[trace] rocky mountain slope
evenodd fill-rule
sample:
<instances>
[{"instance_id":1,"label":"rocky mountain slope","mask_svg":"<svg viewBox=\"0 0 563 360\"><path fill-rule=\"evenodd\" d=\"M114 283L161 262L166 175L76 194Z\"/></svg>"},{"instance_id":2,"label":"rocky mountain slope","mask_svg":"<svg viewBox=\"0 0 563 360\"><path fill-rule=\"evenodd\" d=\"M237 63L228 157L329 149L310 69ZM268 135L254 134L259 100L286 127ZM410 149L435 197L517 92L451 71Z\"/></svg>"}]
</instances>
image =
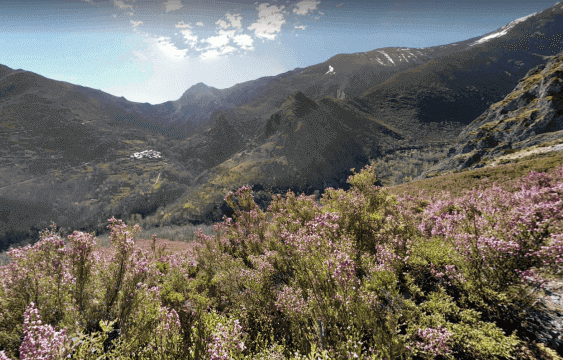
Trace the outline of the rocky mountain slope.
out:
<instances>
[{"instance_id":1,"label":"rocky mountain slope","mask_svg":"<svg viewBox=\"0 0 563 360\"><path fill-rule=\"evenodd\" d=\"M397 139L403 139L399 131L371 117L340 100L328 97L314 102L299 91L287 98L278 111L272 115L264 127L261 135L257 137L241 151L214 167L201 173L194 181L192 189L172 205L163 209L164 215L155 215L160 220L182 225L204 218L219 221L224 213L228 211L223 199L227 192L247 184L256 189L259 207L265 210L273 193L284 193L289 189L299 193L304 192L309 193L328 186L337 187L344 187L345 180L351 173L350 168L360 169L372 158L379 156L383 147Z\"/></svg>"},{"instance_id":2,"label":"rocky mountain slope","mask_svg":"<svg viewBox=\"0 0 563 360\"><path fill-rule=\"evenodd\" d=\"M252 183L262 210L266 208L273 193L323 191L326 186L343 187L352 167L358 169L382 155L413 148L449 147L464 128L493 104L502 100L528 71L560 51L563 28L563 9L560 3L544 11L513 22L492 33L457 43L421 49L395 47L354 54L338 54L323 63L239 84L227 89L216 89L200 83L187 90L180 99L156 105L134 103L97 90L49 79L31 72L0 66L0 146L2 164L0 171L0 237L6 244L18 241L55 221L59 226L87 231L106 231L103 220L113 216L127 220L132 216L150 220L152 224L181 224L219 221L228 210L223 199L226 193ZM130 159L131 153L153 149L163 154L160 159Z\"/></svg>"},{"instance_id":3,"label":"rocky mountain slope","mask_svg":"<svg viewBox=\"0 0 563 360\"><path fill-rule=\"evenodd\" d=\"M467 126L458 137L455 144L450 148L448 157L422 175L422 178L438 174L443 174L456 170L482 167L501 156L521 151L533 146L563 144L563 103L562 99L563 67L563 51L555 56L545 58L547 62L532 69L522 78L512 92L502 100L491 105L489 109Z\"/></svg>"},{"instance_id":4,"label":"rocky mountain slope","mask_svg":"<svg viewBox=\"0 0 563 360\"><path fill-rule=\"evenodd\" d=\"M416 68L407 70L395 75L354 99L373 115L393 124L404 124L406 119L411 119L404 130L417 137L419 124L440 124L452 123L459 124L460 129L472 122L492 104L501 100L517 85L519 80L532 68L545 62L545 56L552 56L563 50L561 42L561 29L563 18L563 4L558 4L541 12L519 19L492 33L468 44L458 51L437 59L433 59Z\"/></svg>"}]
</instances>

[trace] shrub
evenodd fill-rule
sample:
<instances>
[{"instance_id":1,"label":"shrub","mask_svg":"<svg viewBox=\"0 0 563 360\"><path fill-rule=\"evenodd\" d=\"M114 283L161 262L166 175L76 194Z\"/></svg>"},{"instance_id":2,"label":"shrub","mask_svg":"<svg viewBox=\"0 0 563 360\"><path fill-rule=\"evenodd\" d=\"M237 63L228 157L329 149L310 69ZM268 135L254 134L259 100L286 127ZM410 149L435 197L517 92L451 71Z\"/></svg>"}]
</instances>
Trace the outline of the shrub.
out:
<instances>
[{"instance_id":1,"label":"shrub","mask_svg":"<svg viewBox=\"0 0 563 360\"><path fill-rule=\"evenodd\" d=\"M351 191L327 189L320 208L313 196L275 196L266 214L254 203L249 186L227 194L225 200L235 213L214 227L218 236L205 236L200 228L188 251L171 254L154 242L150 252L137 247L134 238L140 227L130 227L111 217L111 247L106 251L96 251L93 235L76 232L68 236L70 246L53 233L45 233L40 243L9 251L12 263L0 269L0 342L2 358L54 357L99 358L102 354L114 358L210 359L301 358L417 359L436 358L459 359L501 359L519 357L525 343L518 331L524 313L533 307L531 293L544 282L541 273L559 277L563 255L563 181L563 166L551 174L532 173L522 178L513 192L498 186L467 192L456 198L445 192L428 198L425 194L396 196L377 186L373 167L367 166L365 170L350 177Z\"/></svg>"}]
</instances>

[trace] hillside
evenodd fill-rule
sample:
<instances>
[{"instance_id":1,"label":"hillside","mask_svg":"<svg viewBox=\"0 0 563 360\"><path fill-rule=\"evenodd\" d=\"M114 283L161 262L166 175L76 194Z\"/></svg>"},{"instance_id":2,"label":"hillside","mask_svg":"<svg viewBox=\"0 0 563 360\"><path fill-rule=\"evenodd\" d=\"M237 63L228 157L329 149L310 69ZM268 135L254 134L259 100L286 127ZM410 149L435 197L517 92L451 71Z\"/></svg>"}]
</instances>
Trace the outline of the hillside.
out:
<instances>
[{"instance_id":1,"label":"hillside","mask_svg":"<svg viewBox=\"0 0 563 360\"><path fill-rule=\"evenodd\" d=\"M563 143L563 105L561 93L563 78L563 52L548 58L547 62L532 69L504 99L491 105L489 109L467 126L458 137L454 146L449 149L447 157L421 176L427 176L470 168L477 168L486 166L498 161L500 156L528 150L532 147L542 148Z\"/></svg>"},{"instance_id":2,"label":"hillside","mask_svg":"<svg viewBox=\"0 0 563 360\"><path fill-rule=\"evenodd\" d=\"M486 110L506 97L529 71L560 51L556 36L563 31L563 10L559 4L546 10L515 21L489 34L455 43L427 48L383 48L355 54L338 54L322 63L239 84L226 89L216 89L201 83L192 86L177 100L155 105L136 103L97 90L49 79L27 71L0 66L0 148L2 162L0 176L0 248L5 251L10 245L32 243L38 239L39 231L55 221L61 228L108 234L103 220L112 217L139 220L144 227L213 223L232 213L224 198L226 193L251 183L261 209L266 209L275 194L283 194L289 189L307 194L323 193L328 186L346 189L345 179L352 169L376 162L382 184L389 186L412 180L437 163L453 146L457 136ZM130 155L147 150L159 151L162 157L135 159Z\"/></svg>"}]
</instances>

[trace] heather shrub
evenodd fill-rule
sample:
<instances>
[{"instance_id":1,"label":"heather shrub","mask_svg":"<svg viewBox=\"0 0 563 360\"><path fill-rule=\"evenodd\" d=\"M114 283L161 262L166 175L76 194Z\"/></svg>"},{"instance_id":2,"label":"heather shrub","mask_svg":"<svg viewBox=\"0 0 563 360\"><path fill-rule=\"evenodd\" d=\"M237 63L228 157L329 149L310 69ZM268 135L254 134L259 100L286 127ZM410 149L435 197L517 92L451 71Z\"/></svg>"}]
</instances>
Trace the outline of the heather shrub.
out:
<instances>
[{"instance_id":1,"label":"heather shrub","mask_svg":"<svg viewBox=\"0 0 563 360\"><path fill-rule=\"evenodd\" d=\"M319 359L348 358L371 359L502 359L519 357L523 341L516 329L525 312L533 307L533 293L541 286L544 273L559 277L563 258L562 216L563 167L552 174L529 173L512 192L497 186L470 191L454 198L447 192L429 197L422 192L415 196L390 196L385 188L377 187L373 166L349 177L350 191L327 189L320 208L313 196L275 196L266 214L254 203L249 186L227 194L225 199L235 214L214 227L218 236L210 237L199 231L188 252L170 253L154 241L150 252L136 247L134 237L140 230L139 226L129 227L114 218L110 219L111 243L110 252L94 252L95 239L89 234L76 232L68 236L69 244L53 233L46 233L39 243L10 251L13 263L1 269L0 314L0 357L25 359L28 354L42 354L46 357L98 358L103 354L109 358L158 359Z\"/></svg>"}]
</instances>

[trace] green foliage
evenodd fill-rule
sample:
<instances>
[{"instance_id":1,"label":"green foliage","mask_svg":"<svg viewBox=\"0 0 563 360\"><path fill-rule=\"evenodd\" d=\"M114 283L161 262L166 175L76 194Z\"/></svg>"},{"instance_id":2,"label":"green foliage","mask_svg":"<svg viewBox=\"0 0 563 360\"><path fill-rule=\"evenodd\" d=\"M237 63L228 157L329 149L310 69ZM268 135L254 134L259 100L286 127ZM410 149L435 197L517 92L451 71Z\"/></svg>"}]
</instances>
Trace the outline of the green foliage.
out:
<instances>
[{"instance_id":1,"label":"green foliage","mask_svg":"<svg viewBox=\"0 0 563 360\"><path fill-rule=\"evenodd\" d=\"M81 333L75 334L76 336L72 338L72 359L97 360L103 354L111 358L119 358L122 351L120 340L116 341L113 348L108 352L104 351L104 343L108 338L108 333L112 331L112 327L115 321L108 322L106 321L100 321L99 325L102 331L93 333L88 335Z\"/></svg>"},{"instance_id":2,"label":"green foliage","mask_svg":"<svg viewBox=\"0 0 563 360\"><path fill-rule=\"evenodd\" d=\"M168 272L169 264L165 262L158 262L157 260L156 265L157 269L162 273L166 275Z\"/></svg>"},{"instance_id":3,"label":"green foliage","mask_svg":"<svg viewBox=\"0 0 563 360\"><path fill-rule=\"evenodd\" d=\"M502 308L513 306L521 312L531 308L524 283L511 273L514 269L527 270L538 263L518 255L498 261L476 247L472 257L461 251L452 236L427 230L421 219L463 215L457 235L466 235L470 245L479 229L474 223L479 219L504 226L502 215L486 214L472 203L454 202L438 207L430 196L402 197L376 185L375 167L370 166L350 178L351 191L328 190L322 200L323 207L319 209L313 197L275 196L267 213L260 211L246 186L234 193L227 194L226 201L235 211L233 218L217 226L216 237L199 236L185 252L170 254L153 239L151 251L139 250L130 238L139 234L140 228L122 224L112 235L111 255L104 257L85 252L88 261L66 255L56 240L46 241L15 261L10 277L18 280L0 289L0 345L14 359L23 337L22 317L31 300L35 302L45 324L67 329L74 340L74 358L169 359L218 359L222 354L231 359L310 359L349 358L370 359L518 359L525 342L516 331L508 335L494 322L507 314ZM530 244L530 249L539 250L550 231L518 234L519 239ZM55 266L58 262L68 264L75 279L67 286L63 279L69 279ZM120 334L106 350L108 335L116 326ZM471 181L487 177L474 173ZM523 229L525 223L509 229Z\"/></svg>"}]
</instances>

